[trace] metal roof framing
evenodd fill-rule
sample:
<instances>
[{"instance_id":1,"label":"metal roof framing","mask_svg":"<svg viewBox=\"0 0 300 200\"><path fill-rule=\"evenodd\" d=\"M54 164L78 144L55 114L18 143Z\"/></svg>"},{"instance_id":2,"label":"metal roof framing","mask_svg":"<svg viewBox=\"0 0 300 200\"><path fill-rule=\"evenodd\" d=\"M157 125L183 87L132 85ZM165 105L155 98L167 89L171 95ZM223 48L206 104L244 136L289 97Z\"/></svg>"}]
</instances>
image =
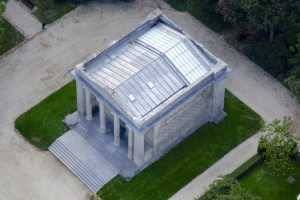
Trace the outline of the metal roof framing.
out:
<instances>
[{"instance_id":1,"label":"metal roof framing","mask_svg":"<svg viewBox=\"0 0 300 200\"><path fill-rule=\"evenodd\" d=\"M203 47L194 41L163 15L161 14L148 20L136 29L104 51L95 54L82 64L75 69L75 76L92 90L95 96L103 100L107 106L119 115L124 122L139 132L149 128L165 114L173 109L188 98L198 92L205 86L218 80L218 77L225 77L227 72L225 64L203 49ZM221 66L226 70L216 73L212 70L215 65ZM175 95L169 106L163 103ZM185 89L181 94L174 95ZM155 111L159 106L159 110Z\"/></svg>"}]
</instances>

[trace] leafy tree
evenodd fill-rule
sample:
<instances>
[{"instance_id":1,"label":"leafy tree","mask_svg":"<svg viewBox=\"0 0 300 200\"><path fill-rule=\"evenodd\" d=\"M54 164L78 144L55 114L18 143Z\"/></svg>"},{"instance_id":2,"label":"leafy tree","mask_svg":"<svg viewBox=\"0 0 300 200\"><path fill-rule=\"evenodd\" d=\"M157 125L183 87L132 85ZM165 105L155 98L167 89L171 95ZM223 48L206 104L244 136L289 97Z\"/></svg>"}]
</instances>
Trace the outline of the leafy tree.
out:
<instances>
[{"instance_id":1,"label":"leafy tree","mask_svg":"<svg viewBox=\"0 0 300 200\"><path fill-rule=\"evenodd\" d=\"M234 24L241 26L241 22L243 22L243 25L248 24L256 30L258 31L262 31L268 34L268 39L272 42L275 36L275 32L282 29L282 27L295 22L300 15L299 14L300 11L299 0L238 0L220 0L218 4L218 8L219 12L223 15L225 20L229 21Z\"/></svg>"},{"instance_id":2,"label":"leafy tree","mask_svg":"<svg viewBox=\"0 0 300 200\"><path fill-rule=\"evenodd\" d=\"M299 32L297 39L297 43L293 46L290 47L290 50L293 55L292 58L289 59L289 64L293 66L293 70L290 73L288 77L285 81L285 82L290 89L296 96L299 102L300 100L300 34Z\"/></svg>"},{"instance_id":3,"label":"leafy tree","mask_svg":"<svg viewBox=\"0 0 300 200\"><path fill-rule=\"evenodd\" d=\"M289 118L285 118L282 120L275 120L271 123L266 125L263 130L263 134L260 139L259 144L259 149L263 154L266 164L271 170L274 175L285 175L292 167L291 159L290 158L298 152L297 148L297 144L290 135L291 120Z\"/></svg>"},{"instance_id":4,"label":"leafy tree","mask_svg":"<svg viewBox=\"0 0 300 200\"><path fill-rule=\"evenodd\" d=\"M233 178L229 177L225 177L225 178L215 181L210 187L209 191L207 192L201 197L197 200L260 200L261 198L249 192L243 188L241 186L237 180Z\"/></svg>"},{"instance_id":5,"label":"leafy tree","mask_svg":"<svg viewBox=\"0 0 300 200\"><path fill-rule=\"evenodd\" d=\"M5 2L0 0L0 34L0 38L2 38L4 33L4 29L2 25L3 23L3 18L1 16L4 12L5 10Z\"/></svg>"},{"instance_id":6,"label":"leafy tree","mask_svg":"<svg viewBox=\"0 0 300 200\"><path fill-rule=\"evenodd\" d=\"M5 10L5 2L4 1L0 1L0 15L2 15Z\"/></svg>"}]
</instances>

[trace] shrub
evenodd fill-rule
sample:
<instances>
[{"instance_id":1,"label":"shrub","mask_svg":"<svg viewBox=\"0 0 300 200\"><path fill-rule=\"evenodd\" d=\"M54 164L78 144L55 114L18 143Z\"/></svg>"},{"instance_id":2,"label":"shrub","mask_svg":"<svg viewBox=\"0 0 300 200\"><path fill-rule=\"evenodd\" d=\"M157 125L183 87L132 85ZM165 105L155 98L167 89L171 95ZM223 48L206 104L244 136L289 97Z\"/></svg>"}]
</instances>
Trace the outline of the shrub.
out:
<instances>
[{"instance_id":1,"label":"shrub","mask_svg":"<svg viewBox=\"0 0 300 200\"><path fill-rule=\"evenodd\" d=\"M239 26L245 26L245 24L249 25L257 31L257 32L262 31L266 33L269 40L271 43L274 39L276 31L280 31L287 24L291 23L295 23L300 11L299 2L298 0L241 0L238 1L234 0L220 0L218 5L220 12L224 17L224 19L230 22ZM242 21L243 23L239 23Z\"/></svg>"},{"instance_id":2,"label":"shrub","mask_svg":"<svg viewBox=\"0 0 300 200\"><path fill-rule=\"evenodd\" d=\"M298 153L297 144L290 135L291 120L289 118L285 118L282 120L275 120L271 123L266 125L263 129L263 134L260 139L259 144L259 151L263 154L266 164L271 170L274 175L284 175L288 172L292 165L291 162L291 156L295 156Z\"/></svg>"},{"instance_id":3,"label":"shrub","mask_svg":"<svg viewBox=\"0 0 300 200\"><path fill-rule=\"evenodd\" d=\"M289 60L289 65L290 63L293 67L293 71L292 69L288 77L289 78L286 78L285 82L290 89L296 96L299 102L300 100L300 32L297 36L297 40L296 44L290 47L290 50L293 55L292 56Z\"/></svg>"},{"instance_id":4,"label":"shrub","mask_svg":"<svg viewBox=\"0 0 300 200\"><path fill-rule=\"evenodd\" d=\"M196 200L231 200L235 199L240 200L260 200L261 198L249 192L243 188L241 186L237 180L233 178L229 177L225 177L225 178L215 181L210 187L209 191L205 193L202 197L201 197Z\"/></svg>"}]
</instances>

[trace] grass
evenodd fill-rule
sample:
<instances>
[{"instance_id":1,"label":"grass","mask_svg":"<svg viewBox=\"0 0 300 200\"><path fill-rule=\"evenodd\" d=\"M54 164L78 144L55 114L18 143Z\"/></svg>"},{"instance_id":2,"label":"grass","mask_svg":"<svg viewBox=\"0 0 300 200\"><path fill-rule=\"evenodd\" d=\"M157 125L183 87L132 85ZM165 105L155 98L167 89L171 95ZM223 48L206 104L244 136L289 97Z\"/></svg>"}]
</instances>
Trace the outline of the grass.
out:
<instances>
[{"instance_id":1,"label":"grass","mask_svg":"<svg viewBox=\"0 0 300 200\"><path fill-rule=\"evenodd\" d=\"M36 0L34 1L37 8L34 12L33 14L39 19L42 24L48 24L55 21L56 20L72 10L76 7L76 5L67 1L61 1L61 2L53 0Z\"/></svg>"},{"instance_id":2,"label":"grass","mask_svg":"<svg viewBox=\"0 0 300 200\"><path fill-rule=\"evenodd\" d=\"M294 169L286 176L275 176L271 174L269 169L263 164L260 165L254 168L245 176L240 180L241 185L245 188L250 192L258 195L264 200L295 200L297 196L300 192L300 164L295 162L294 165ZM291 176L295 178L295 182L291 184L287 182L287 177Z\"/></svg>"},{"instance_id":3,"label":"grass","mask_svg":"<svg viewBox=\"0 0 300 200\"><path fill-rule=\"evenodd\" d=\"M24 40L24 36L19 32L9 23L2 17L0 17L0 27L3 31L3 35L0 38L0 55L7 51L18 44Z\"/></svg>"},{"instance_id":4,"label":"grass","mask_svg":"<svg viewBox=\"0 0 300 200\"><path fill-rule=\"evenodd\" d=\"M159 200L166 199L173 194L199 174L204 171L210 166L233 148L253 134L261 128L262 122L261 118L253 111L230 93L226 91L225 102L225 110L228 115L222 122L217 125L210 123L206 124L160 159L128 182L124 181L121 177L117 177L107 184L99 193L103 200L116 200L120 199L125 200ZM66 114L73 112L76 108L75 82L73 81L57 91L17 118L15 125L20 132L29 142L38 147L45 150L54 140L64 133L67 129L62 122Z\"/></svg>"},{"instance_id":5,"label":"grass","mask_svg":"<svg viewBox=\"0 0 300 200\"><path fill-rule=\"evenodd\" d=\"M251 158L240 166L230 174L230 176L236 179L242 178L249 171L253 168L255 167L263 161L262 155L258 154L257 154Z\"/></svg>"},{"instance_id":6,"label":"grass","mask_svg":"<svg viewBox=\"0 0 300 200\"><path fill-rule=\"evenodd\" d=\"M55 92L25 113L18 117L15 123L15 126L24 137L32 144L43 150L46 150L50 144L67 130L67 128L62 121L67 114L72 112L76 110L76 92L75 94L76 87L74 81Z\"/></svg>"},{"instance_id":7,"label":"grass","mask_svg":"<svg viewBox=\"0 0 300 200\"><path fill-rule=\"evenodd\" d=\"M230 93L226 91L225 104L225 110L228 115L222 122L217 125L210 123L202 127L160 159L147 168L128 182L124 181L120 176L115 178L101 189L98 194L104 200L160 200L164 200L168 198L190 181L205 170L233 148L260 129L262 124L261 118L254 112Z\"/></svg>"}]
</instances>

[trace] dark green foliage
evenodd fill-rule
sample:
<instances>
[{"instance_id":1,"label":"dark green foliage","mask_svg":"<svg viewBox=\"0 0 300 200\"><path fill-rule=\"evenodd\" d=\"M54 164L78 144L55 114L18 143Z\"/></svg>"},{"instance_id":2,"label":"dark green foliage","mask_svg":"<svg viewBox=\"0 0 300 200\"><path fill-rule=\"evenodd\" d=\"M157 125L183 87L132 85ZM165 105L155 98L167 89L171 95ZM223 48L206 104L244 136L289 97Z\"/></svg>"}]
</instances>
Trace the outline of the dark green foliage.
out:
<instances>
[{"instance_id":1,"label":"dark green foliage","mask_svg":"<svg viewBox=\"0 0 300 200\"><path fill-rule=\"evenodd\" d=\"M215 181L210 187L209 191L204 194L203 196L196 200L260 200L262 199L258 196L249 192L239 184L239 183L236 179L228 177L225 177L225 178Z\"/></svg>"},{"instance_id":2,"label":"dark green foliage","mask_svg":"<svg viewBox=\"0 0 300 200\"><path fill-rule=\"evenodd\" d=\"M0 15L2 15L5 10L5 2L4 1L0 1Z\"/></svg>"},{"instance_id":3,"label":"dark green foliage","mask_svg":"<svg viewBox=\"0 0 300 200\"><path fill-rule=\"evenodd\" d=\"M173 6L176 10L181 11L186 11L187 3L186 4L187 0L167 0L168 3Z\"/></svg>"},{"instance_id":4,"label":"dark green foliage","mask_svg":"<svg viewBox=\"0 0 300 200\"><path fill-rule=\"evenodd\" d=\"M39 148L43 150L47 150L48 146L57 138L64 133L67 129L63 122L64 117L68 114L75 111L76 107L75 81L73 81L65 86L59 90L55 92L25 113L18 117L15 123L15 126L24 137L31 143Z\"/></svg>"},{"instance_id":5,"label":"dark green foliage","mask_svg":"<svg viewBox=\"0 0 300 200\"><path fill-rule=\"evenodd\" d=\"M37 8L34 12L34 13L41 22L43 24L48 24L54 21L75 8L75 4L74 4L70 2L59 2L55 0L33 0Z\"/></svg>"},{"instance_id":6,"label":"dark green foliage","mask_svg":"<svg viewBox=\"0 0 300 200\"><path fill-rule=\"evenodd\" d=\"M79 4L84 4L89 2L92 0L33 0L37 8L38 9L34 11L34 13L41 22L41 23L45 25L53 22L72 10ZM110 0L113 2L129 2L134 0Z\"/></svg>"},{"instance_id":7,"label":"dark green foliage","mask_svg":"<svg viewBox=\"0 0 300 200\"><path fill-rule=\"evenodd\" d=\"M182 11L186 11L190 13L195 17L212 29L218 32L221 32L230 28L230 24L225 22L220 14L216 12L216 7L218 0L171 0L167 0L174 8L179 10Z\"/></svg>"},{"instance_id":8,"label":"dark green foliage","mask_svg":"<svg viewBox=\"0 0 300 200\"><path fill-rule=\"evenodd\" d=\"M262 31L267 35L268 40L272 42L274 39L276 31L282 31L285 26L291 23L296 23L300 20L296 18L300 16L300 11L298 7L300 1L296 0L242 0L238 1L234 0L219 0L218 6L221 13L224 17L224 19L234 24L241 29L250 27L249 26L257 32Z\"/></svg>"},{"instance_id":9,"label":"dark green foliage","mask_svg":"<svg viewBox=\"0 0 300 200\"><path fill-rule=\"evenodd\" d=\"M0 17L0 55L7 51L18 44L19 43L24 40L24 36L19 32L10 24L2 17Z\"/></svg>"},{"instance_id":10,"label":"dark green foliage","mask_svg":"<svg viewBox=\"0 0 300 200\"><path fill-rule=\"evenodd\" d=\"M247 43L243 49L242 48L243 53L247 56L257 64L274 76L279 78L280 79L281 77L285 77L290 67L289 68L288 62L288 58L290 55L290 53L285 42L285 41L280 40L276 40L271 43L262 41L258 42L253 42L247 45Z\"/></svg>"},{"instance_id":11,"label":"dark green foliage","mask_svg":"<svg viewBox=\"0 0 300 200\"><path fill-rule=\"evenodd\" d=\"M293 68L290 72L288 77L284 80L287 85L296 96L299 102L300 100L300 32L298 35L296 44L290 47L290 51L292 54L291 58L289 60L289 64L293 66Z\"/></svg>"},{"instance_id":12,"label":"dark green foliage","mask_svg":"<svg viewBox=\"0 0 300 200\"><path fill-rule=\"evenodd\" d=\"M163 200L167 199L195 177L204 171L233 148L260 129L261 125L261 121L260 117L230 93L226 91L225 106L225 110L228 115L224 120L217 125L210 123L205 125L175 147L172 150L132 179L131 181L127 182L118 176L102 188L99 192L100 197L104 200Z\"/></svg>"},{"instance_id":13,"label":"dark green foliage","mask_svg":"<svg viewBox=\"0 0 300 200\"><path fill-rule=\"evenodd\" d=\"M16 45L24 39L23 35L20 33L10 24L1 16L5 10L5 2L0 0L0 55L2 54Z\"/></svg>"}]
</instances>

